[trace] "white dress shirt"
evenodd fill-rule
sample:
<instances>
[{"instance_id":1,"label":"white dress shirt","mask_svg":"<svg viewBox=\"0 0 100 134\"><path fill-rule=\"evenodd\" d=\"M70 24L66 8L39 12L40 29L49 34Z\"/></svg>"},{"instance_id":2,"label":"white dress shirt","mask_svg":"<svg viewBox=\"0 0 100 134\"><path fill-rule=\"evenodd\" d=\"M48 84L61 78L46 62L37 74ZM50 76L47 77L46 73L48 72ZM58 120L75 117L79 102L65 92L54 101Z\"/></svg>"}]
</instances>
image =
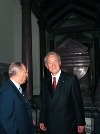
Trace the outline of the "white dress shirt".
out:
<instances>
[{"instance_id":1,"label":"white dress shirt","mask_svg":"<svg viewBox=\"0 0 100 134\"><path fill-rule=\"evenodd\" d=\"M10 79L14 84L17 88L22 95L22 89L19 84L14 81L10 78Z\"/></svg>"},{"instance_id":2,"label":"white dress shirt","mask_svg":"<svg viewBox=\"0 0 100 134\"><path fill-rule=\"evenodd\" d=\"M52 85L53 83L53 78L55 77L56 79L56 86L57 84L61 73L61 69L57 74L58 75L54 76L51 74L52 76Z\"/></svg>"}]
</instances>

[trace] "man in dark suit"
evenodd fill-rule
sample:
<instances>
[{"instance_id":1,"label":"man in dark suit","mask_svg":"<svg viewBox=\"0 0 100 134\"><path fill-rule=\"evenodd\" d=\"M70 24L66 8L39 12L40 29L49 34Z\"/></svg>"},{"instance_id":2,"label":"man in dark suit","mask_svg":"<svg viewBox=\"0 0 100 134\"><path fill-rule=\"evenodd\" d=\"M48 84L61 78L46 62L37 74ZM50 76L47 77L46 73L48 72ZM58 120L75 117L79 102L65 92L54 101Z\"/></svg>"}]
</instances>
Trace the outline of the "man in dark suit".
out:
<instances>
[{"instance_id":1,"label":"man in dark suit","mask_svg":"<svg viewBox=\"0 0 100 134\"><path fill-rule=\"evenodd\" d=\"M0 88L0 134L34 134L34 128L33 121L32 117L31 106L28 100L24 94L24 98L22 94L22 90L20 86L20 85L26 82L27 74L26 68L24 64L19 62L15 62L11 64L9 68L9 77L10 77Z\"/></svg>"},{"instance_id":2,"label":"man in dark suit","mask_svg":"<svg viewBox=\"0 0 100 134\"><path fill-rule=\"evenodd\" d=\"M81 96L81 91L79 82L76 76L75 75L63 72L60 68L61 64L61 60L59 55L58 54L53 52L49 52L45 58L44 61L47 68L51 73L51 75L45 79L44 80L43 87L41 91L41 102L40 121L40 126L41 130L46 131L47 128L47 134L78 134L84 132L85 125L85 121L84 110L83 104ZM53 77L56 77L56 87L53 87Z\"/></svg>"}]
</instances>

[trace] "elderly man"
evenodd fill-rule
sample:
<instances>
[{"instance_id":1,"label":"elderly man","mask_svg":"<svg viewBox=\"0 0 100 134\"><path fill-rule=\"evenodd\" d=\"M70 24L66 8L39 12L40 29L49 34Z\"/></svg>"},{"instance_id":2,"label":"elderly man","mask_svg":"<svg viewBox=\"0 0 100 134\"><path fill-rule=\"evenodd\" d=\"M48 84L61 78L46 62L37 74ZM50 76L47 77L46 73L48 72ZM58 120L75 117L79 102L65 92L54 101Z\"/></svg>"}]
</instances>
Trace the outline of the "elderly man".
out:
<instances>
[{"instance_id":1,"label":"elderly man","mask_svg":"<svg viewBox=\"0 0 100 134\"><path fill-rule=\"evenodd\" d=\"M75 75L71 74L61 71L60 67L61 65L61 61L60 57L57 53L51 52L49 52L45 58L44 61L47 68L51 73L52 74L45 79L44 80L43 87L41 91L41 102L40 121L40 126L41 130L45 131L47 128L47 133L50 134L78 134L83 132L84 130L85 122L84 109L82 100L81 95L81 91L78 79L77 78Z\"/></svg>"},{"instance_id":2,"label":"elderly man","mask_svg":"<svg viewBox=\"0 0 100 134\"><path fill-rule=\"evenodd\" d=\"M21 88L20 85L26 82L26 79L28 75L26 69L25 65L22 63L18 62L15 62L11 64L9 68L9 77L10 77L0 88L0 134L34 134L34 128L33 121L32 117L31 106L28 100L25 95L24 96Z\"/></svg>"}]
</instances>

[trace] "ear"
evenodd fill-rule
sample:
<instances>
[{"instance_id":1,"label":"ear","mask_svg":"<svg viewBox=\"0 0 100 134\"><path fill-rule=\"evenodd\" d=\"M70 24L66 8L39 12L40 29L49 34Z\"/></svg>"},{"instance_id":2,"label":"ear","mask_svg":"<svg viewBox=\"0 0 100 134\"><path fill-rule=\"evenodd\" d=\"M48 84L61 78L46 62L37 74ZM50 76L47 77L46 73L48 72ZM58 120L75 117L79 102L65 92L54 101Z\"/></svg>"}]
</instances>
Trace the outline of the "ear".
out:
<instances>
[{"instance_id":1,"label":"ear","mask_svg":"<svg viewBox=\"0 0 100 134\"><path fill-rule=\"evenodd\" d=\"M61 65L61 60L59 63L60 67Z\"/></svg>"},{"instance_id":2,"label":"ear","mask_svg":"<svg viewBox=\"0 0 100 134\"><path fill-rule=\"evenodd\" d=\"M45 63L45 67L48 69L47 63L46 65Z\"/></svg>"},{"instance_id":3,"label":"ear","mask_svg":"<svg viewBox=\"0 0 100 134\"><path fill-rule=\"evenodd\" d=\"M17 72L16 75L19 79L20 77L20 72Z\"/></svg>"}]
</instances>

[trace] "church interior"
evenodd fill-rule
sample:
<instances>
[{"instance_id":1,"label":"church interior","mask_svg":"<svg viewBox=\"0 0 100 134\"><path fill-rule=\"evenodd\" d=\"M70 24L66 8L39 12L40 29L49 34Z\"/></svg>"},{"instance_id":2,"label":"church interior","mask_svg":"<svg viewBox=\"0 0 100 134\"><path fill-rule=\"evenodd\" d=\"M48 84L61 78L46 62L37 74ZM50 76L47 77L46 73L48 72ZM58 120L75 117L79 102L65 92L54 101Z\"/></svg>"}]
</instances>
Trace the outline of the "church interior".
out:
<instances>
[{"instance_id":1,"label":"church interior","mask_svg":"<svg viewBox=\"0 0 100 134\"><path fill-rule=\"evenodd\" d=\"M44 62L44 58L47 52L52 51L56 52L60 55L62 62L61 69L66 72L74 73L78 78L80 82L81 92L84 105L85 114L86 118L86 127L85 134L100 134L100 124L98 124L98 120L100 120L100 62L100 0L20 0L19 5L21 5L22 16L20 17L22 20L22 53L21 60L26 64L30 71L28 76L30 81L25 87L25 92L29 99L33 107L33 116L35 116L37 123L36 130L36 134L41 133L38 127L39 110L41 105L40 98L40 94L33 95L33 88L35 84L32 80L36 78L31 75L35 64L32 69L32 43L34 44L34 38L32 35L32 31L31 27L32 23L31 18L33 14L36 18L38 27L39 35L39 50L38 52L40 61L39 66L40 90L41 90L42 79L49 74L48 73L43 63ZM0 63L1 72L0 75L0 85L9 77L7 71L10 63L3 62L5 63Z\"/></svg>"}]
</instances>

